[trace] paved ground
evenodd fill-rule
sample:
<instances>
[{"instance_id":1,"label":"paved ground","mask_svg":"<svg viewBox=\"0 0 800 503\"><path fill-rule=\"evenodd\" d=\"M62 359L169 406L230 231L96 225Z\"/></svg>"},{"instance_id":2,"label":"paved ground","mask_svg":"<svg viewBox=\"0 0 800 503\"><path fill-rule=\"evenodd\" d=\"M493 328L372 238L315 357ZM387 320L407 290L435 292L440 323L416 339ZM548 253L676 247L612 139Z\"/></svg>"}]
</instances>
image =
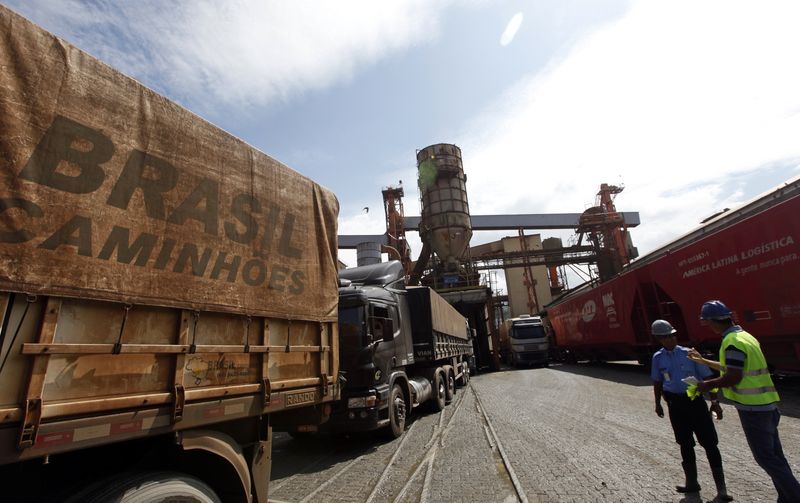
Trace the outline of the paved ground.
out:
<instances>
[{"instance_id":1,"label":"paved ground","mask_svg":"<svg viewBox=\"0 0 800 503\"><path fill-rule=\"evenodd\" d=\"M524 497L531 502L677 502L682 500L672 487L682 480L679 451L667 418L658 418L653 411L652 389L648 376L640 366L623 364L557 365L543 369L512 370L476 376L443 413L418 412L403 438L391 441L367 435L336 439L324 436L303 443L277 433L274 447L271 498L276 501L425 501L516 501ZM730 493L740 502L776 501L776 495L768 478L752 459L733 407L724 405L724 418L717 425ZM800 468L800 385L789 383L782 386L783 414L780 430L785 452L798 475ZM702 497L709 500L714 495L712 479L701 447L697 447ZM518 494L500 453L504 451L521 489Z\"/></svg>"},{"instance_id":2,"label":"paved ground","mask_svg":"<svg viewBox=\"0 0 800 503\"><path fill-rule=\"evenodd\" d=\"M416 502L462 501L509 502L518 501L508 476L501 470L502 462L495 444L486 430L483 416L478 409L473 388L462 388L453 403L440 413L427 411L415 412L413 421L401 439L387 440L380 433L356 435L345 438L333 438L323 435L311 440L301 442L282 435L276 435L273 450L273 468L270 498L275 501L304 501L326 502L383 501Z\"/></svg>"},{"instance_id":3,"label":"paved ground","mask_svg":"<svg viewBox=\"0 0 800 503\"><path fill-rule=\"evenodd\" d=\"M606 501L611 502L680 501L672 486L682 480L679 450L666 417L658 418L653 411L652 387L648 377L638 366L606 364L601 366L555 366L549 369L538 369L488 374L472 381L488 410L500 437L508 446L509 455L529 496L534 493L542 501L573 502ZM730 492L739 501L775 501L776 495L770 481L753 460L733 406L724 406L723 420L716 423ZM783 444L796 473L800 474L800 421L798 417L800 397L796 391L783 393L786 401L780 431ZM702 449L697 446L700 485L708 489L701 494L708 499L714 496L713 483Z\"/></svg>"}]
</instances>

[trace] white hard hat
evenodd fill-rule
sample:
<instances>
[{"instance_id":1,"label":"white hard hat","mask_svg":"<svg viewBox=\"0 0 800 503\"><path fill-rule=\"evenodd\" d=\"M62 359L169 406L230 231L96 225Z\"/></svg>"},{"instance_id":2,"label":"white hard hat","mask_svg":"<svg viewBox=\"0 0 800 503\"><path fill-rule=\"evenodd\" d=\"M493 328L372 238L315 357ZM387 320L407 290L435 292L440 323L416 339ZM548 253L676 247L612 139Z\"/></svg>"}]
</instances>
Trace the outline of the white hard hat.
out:
<instances>
[{"instance_id":1,"label":"white hard hat","mask_svg":"<svg viewBox=\"0 0 800 503\"><path fill-rule=\"evenodd\" d=\"M652 335L658 337L662 337L671 335L677 332L672 325L668 321L659 319L653 322L651 328Z\"/></svg>"}]
</instances>

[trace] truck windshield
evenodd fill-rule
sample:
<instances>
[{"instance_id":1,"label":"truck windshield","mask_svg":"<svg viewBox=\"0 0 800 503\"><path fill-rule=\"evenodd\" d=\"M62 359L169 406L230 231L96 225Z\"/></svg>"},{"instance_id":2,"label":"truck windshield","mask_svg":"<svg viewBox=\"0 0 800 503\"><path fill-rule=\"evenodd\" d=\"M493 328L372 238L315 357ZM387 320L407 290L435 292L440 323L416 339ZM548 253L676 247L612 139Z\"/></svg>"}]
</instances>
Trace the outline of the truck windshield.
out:
<instances>
[{"instance_id":1,"label":"truck windshield","mask_svg":"<svg viewBox=\"0 0 800 503\"><path fill-rule=\"evenodd\" d=\"M534 325L514 325L512 333L512 337L518 339L528 339L543 338L547 336L542 325Z\"/></svg>"},{"instance_id":2,"label":"truck windshield","mask_svg":"<svg viewBox=\"0 0 800 503\"><path fill-rule=\"evenodd\" d=\"M343 350L354 349L360 348L363 344L364 325L363 306L353 306L355 307L339 308L339 332L341 344Z\"/></svg>"}]
</instances>

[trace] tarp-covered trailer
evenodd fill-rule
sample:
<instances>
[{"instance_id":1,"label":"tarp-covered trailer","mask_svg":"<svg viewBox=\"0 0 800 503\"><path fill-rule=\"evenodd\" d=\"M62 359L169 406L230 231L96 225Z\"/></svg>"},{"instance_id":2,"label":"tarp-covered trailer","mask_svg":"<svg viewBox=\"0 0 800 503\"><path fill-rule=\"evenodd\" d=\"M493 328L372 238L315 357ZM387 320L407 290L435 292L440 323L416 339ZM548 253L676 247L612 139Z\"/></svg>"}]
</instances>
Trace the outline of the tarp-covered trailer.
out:
<instances>
[{"instance_id":1,"label":"tarp-covered trailer","mask_svg":"<svg viewBox=\"0 0 800 503\"><path fill-rule=\"evenodd\" d=\"M38 501L50 498L89 501L105 490L105 499L138 492L189 501L267 501L272 421L319 421L327 403L338 397L336 225L338 203L331 192L0 5L0 371L0 478L3 482L3 501Z\"/></svg>"}]
</instances>

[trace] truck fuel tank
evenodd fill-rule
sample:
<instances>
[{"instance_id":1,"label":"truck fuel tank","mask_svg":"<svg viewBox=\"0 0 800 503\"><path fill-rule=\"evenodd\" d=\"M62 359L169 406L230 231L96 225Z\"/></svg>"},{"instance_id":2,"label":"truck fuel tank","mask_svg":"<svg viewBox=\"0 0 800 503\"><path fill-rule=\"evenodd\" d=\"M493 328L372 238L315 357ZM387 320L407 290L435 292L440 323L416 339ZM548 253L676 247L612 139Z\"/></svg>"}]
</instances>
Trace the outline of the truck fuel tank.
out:
<instances>
[{"instance_id":1,"label":"truck fuel tank","mask_svg":"<svg viewBox=\"0 0 800 503\"><path fill-rule=\"evenodd\" d=\"M426 378L421 376L409 377L409 379L413 395L413 406L415 407L427 401L432 395L432 383Z\"/></svg>"}]
</instances>

